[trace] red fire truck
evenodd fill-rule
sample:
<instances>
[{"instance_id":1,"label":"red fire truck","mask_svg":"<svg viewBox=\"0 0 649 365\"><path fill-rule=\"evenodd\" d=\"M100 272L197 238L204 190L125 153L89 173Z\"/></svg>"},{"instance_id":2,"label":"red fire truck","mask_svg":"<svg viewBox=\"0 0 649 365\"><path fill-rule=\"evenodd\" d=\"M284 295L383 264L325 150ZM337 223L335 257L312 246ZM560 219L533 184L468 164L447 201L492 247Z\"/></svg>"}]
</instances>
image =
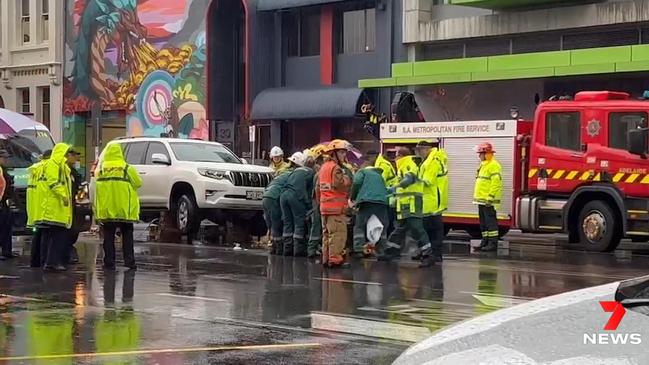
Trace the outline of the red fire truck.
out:
<instances>
[{"instance_id":1,"label":"red fire truck","mask_svg":"<svg viewBox=\"0 0 649 365\"><path fill-rule=\"evenodd\" d=\"M380 134L384 150L397 145L406 145L433 138L439 138L449 157L449 208L444 217L447 228L466 230L473 236L480 236L476 208L472 203L474 179L479 162L472 148L480 142L492 142L496 151L496 157L503 166L503 203L498 215L501 234L505 234L512 227L531 233L567 233L570 242L592 251L609 251L615 249L623 237L641 241L649 240L649 131L647 124L649 117L649 101L630 98L628 93L605 91L585 91L576 94L573 99L542 102L538 107L533 121L519 120L404 123L388 123L380 125Z\"/></svg>"}]
</instances>

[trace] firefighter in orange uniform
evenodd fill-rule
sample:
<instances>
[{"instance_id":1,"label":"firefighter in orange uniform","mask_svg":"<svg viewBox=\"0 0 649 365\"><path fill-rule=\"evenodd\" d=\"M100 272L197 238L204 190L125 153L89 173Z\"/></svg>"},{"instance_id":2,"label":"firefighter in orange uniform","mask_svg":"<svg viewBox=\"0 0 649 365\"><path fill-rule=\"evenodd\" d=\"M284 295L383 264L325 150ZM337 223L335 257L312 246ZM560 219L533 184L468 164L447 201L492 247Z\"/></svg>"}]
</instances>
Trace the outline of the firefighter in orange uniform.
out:
<instances>
[{"instance_id":1,"label":"firefighter in orange uniform","mask_svg":"<svg viewBox=\"0 0 649 365\"><path fill-rule=\"evenodd\" d=\"M316 190L316 198L320 205L320 210L322 218L323 238L322 262L325 267L349 267L344 258L343 254L347 238L347 218L345 213L347 209L351 180L344 170L344 165L350 144L346 141L334 140L327 147L327 151L332 158L323 164L319 172L319 184Z\"/></svg>"}]
</instances>

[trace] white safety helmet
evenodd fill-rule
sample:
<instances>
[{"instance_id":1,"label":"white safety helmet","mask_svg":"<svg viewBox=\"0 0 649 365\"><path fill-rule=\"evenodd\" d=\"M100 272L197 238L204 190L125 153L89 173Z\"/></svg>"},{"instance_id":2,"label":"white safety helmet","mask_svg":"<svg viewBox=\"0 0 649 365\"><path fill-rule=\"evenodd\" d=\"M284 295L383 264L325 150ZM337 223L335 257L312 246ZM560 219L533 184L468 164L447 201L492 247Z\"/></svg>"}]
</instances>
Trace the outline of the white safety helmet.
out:
<instances>
[{"instance_id":1,"label":"white safety helmet","mask_svg":"<svg viewBox=\"0 0 649 365\"><path fill-rule=\"evenodd\" d=\"M288 158L288 161L290 161L294 163L299 166L304 166L304 165L306 161L306 157L303 152L297 151L299 152L295 152L292 156Z\"/></svg>"},{"instance_id":2,"label":"white safety helmet","mask_svg":"<svg viewBox=\"0 0 649 365\"><path fill-rule=\"evenodd\" d=\"M284 153L282 149L278 146L275 146L271 148L269 155L270 158L279 157L284 155Z\"/></svg>"}]
</instances>

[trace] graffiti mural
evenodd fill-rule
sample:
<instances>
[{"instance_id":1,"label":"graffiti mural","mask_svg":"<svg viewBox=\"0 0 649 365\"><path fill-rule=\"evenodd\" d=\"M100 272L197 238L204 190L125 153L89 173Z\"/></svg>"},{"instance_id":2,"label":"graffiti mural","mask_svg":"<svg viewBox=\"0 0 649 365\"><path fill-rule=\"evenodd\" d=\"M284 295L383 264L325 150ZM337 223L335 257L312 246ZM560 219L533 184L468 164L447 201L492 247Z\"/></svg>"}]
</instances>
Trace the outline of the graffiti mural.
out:
<instances>
[{"instance_id":1,"label":"graffiti mural","mask_svg":"<svg viewBox=\"0 0 649 365\"><path fill-rule=\"evenodd\" d=\"M208 0L68 0L68 11L72 26L71 34L67 36L67 56L64 105L65 125L73 123L78 119L73 116L93 110L125 112L126 134L133 136L159 136L164 133L174 137L208 139L208 133L205 108L205 74L206 50L204 21Z\"/></svg>"}]
</instances>

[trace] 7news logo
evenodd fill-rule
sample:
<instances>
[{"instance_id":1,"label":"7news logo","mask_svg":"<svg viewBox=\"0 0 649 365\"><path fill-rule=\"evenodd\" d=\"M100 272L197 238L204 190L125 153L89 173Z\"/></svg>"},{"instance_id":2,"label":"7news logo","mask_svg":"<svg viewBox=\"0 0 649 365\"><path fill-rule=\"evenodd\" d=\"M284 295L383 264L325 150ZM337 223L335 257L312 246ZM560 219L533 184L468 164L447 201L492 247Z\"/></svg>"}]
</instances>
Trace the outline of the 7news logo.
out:
<instances>
[{"instance_id":1,"label":"7news logo","mask_svg":"<svg viewBox=\"0 0 649 365\"><path fill-rule=\"evenodd\" d=\"M610 332L598 333L584 333L583 338L583 344L604 345L624 345L628 344L635 345L640 345L642 342L642 337L640 333L611 333L612 331L616 331L619 325L626 314L626 310L620 302L614 301L599 301L600 305L604 312L611 313L609 320L606 323L603 329Z\"/></svg>"}]
</instances>

